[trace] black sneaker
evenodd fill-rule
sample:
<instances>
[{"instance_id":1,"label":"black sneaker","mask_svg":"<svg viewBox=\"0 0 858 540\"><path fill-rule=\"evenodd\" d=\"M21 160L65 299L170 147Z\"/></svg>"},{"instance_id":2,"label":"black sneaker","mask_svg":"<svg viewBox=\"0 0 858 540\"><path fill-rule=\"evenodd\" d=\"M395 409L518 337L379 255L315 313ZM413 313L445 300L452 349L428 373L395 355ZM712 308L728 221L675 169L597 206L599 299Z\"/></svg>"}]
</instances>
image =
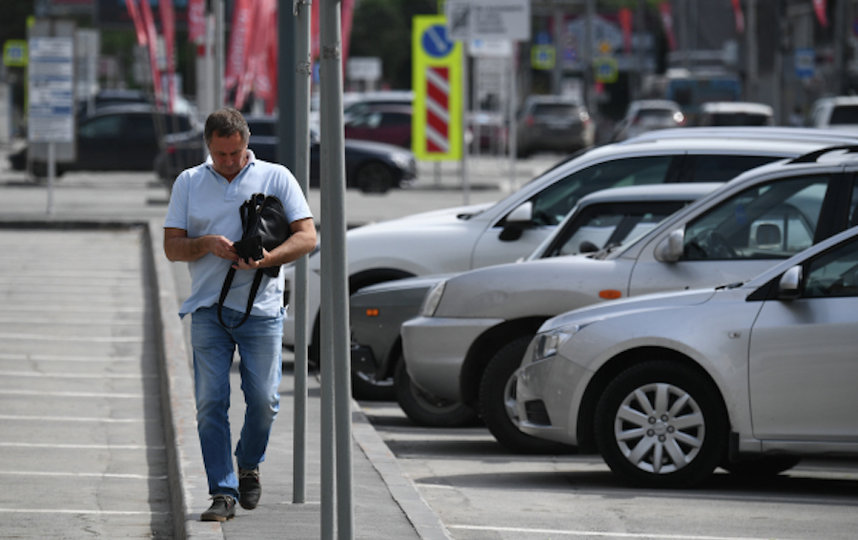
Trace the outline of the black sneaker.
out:
<instances>
[{"instance_id":1,"label":"black sneaker","mask_svg":"<svg viewBox=\"0 0 858 540\"><path fill-rule=\"evenodd\" d=\"M235 516L235 499L227 495L218 494L213 496L213 501L208 510L201 514L201 521L217 521L222 522L231 519Z\"/></svg>"},{"instance_id":2,"label":"black sneaker","mask_svg":"<svg viewBox=\"0 0 858 540\"><path fill-rule=\"evenodd\" d=\"M239 502L243 509L250 510L256 508L261 494L261 486L258 467L257 469L243 469L239 468Z\"/></svg>"}]
</instances>

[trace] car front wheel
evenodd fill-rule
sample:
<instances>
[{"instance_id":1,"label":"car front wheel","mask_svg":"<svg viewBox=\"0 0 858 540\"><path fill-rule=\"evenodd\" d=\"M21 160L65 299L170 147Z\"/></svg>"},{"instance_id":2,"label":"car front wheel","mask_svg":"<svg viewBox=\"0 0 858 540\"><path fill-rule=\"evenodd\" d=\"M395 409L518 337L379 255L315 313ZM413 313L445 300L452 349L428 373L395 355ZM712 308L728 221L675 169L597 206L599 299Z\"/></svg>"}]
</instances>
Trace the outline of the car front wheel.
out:
<instances>
[{"instance_id":1,"label":"car front wheel","mask_svg":"<svg viewBox=\"0 0 858 540\"><path fill-rule=\"evenodd\" d=\"M638 484L654 487L688 487L704 481L724 458L727 440L728 424L722 402L713 384L691 367L672 361L655 360L643 362L621 372L605 389L597 406L594 425L597 445L604 460L615 473Z\"/></svg>"},{"instance_id":2,"label":"car front wheel","mask_svg":"<svg viewBox=\"0 0 858 540\"><path fill-rule=\"evenodd\" d=\"M394 184L394 175L386 165L378 162L370 162L360 167L356 174L356 183L359 189L365 193L373 193L382 194L387 192Z\"/></svg>"},{"instance_id":3,"label":"car front wheel","mask_svg":"<svg viewBox=\"0 0 858 540\"><path fill-rule=\"evenodd\" d=\"M477 420L477 413L471 408L464 404L444 399L425 392L413 384L407 372L403 358L401 355L395 366L394 384L398 403L411 421L420 426L437 427L459 427L476 424Z\"/></svg>"},{"instance_id":4,"label":"car front wheel","mask_svg":"<svg viewBox=\"0 0 858 540\"><path fill-rule=\"evenodd\" d=\"M563 444L534 437L519 430L516 424L517 418L515 403L516 399L515 392L516 383L515 372L520 367L522 359L532 336L522 336L502 347L491 359L483 372L479 389L479 404L481 417L492 434L502 445L513 452L525 454L546 454L569 453L574 448Z\"/></svg>"}]
</instances>

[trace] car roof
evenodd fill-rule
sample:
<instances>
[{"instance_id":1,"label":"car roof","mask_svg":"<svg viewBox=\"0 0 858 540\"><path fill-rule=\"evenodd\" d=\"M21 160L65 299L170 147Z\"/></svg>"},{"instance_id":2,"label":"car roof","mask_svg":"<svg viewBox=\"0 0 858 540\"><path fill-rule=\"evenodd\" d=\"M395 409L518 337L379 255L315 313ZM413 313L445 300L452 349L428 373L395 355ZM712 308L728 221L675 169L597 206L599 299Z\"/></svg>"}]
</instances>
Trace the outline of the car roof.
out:
<instances>
[{"instance_id":1,"label":"car roof","mask_svg":"<svg viewBox=\"0 0 858 540\"><path fill-rule=\"evenodd\" d=\"M643 100L638 100L632 101L629 105L629 109L650 109L648 108L665 109L680 110L680 105L676 102L671 100L657 99L645 99Z\"/></svg>"},{"instance_id":2,"label":"car roof","mask_svg":"<svg viewBox=\"0 0 858 540\"><path fill-rule=\"evenodd\" d=\"M578 205L582 206L595 204L617 202L647 202L689 200L696 199L724 185L723 183L707 182L683 182L681 183L670 183L641 185L617 187L596 191L585 196L580 199Z\"/></svg>"},{"instance_id":3,"label":"car roof","mask_svg":"<svg viewBox=\"0 0 858 540\"><path fill-rule=\"evenodd\" d=\"M762 103L750 102L722 101L724 102L705 102L701 104L701 111L705 112L720 113L751 113L773 115L773 109L770 105Z\"/></svg>"},{"instance_id":4,"label":"car roof","mask_svg":"<svg viewBox=\"0 0 858 540\"><path fill-rule=\"evenodd\" d=\"M840 105L851 105L858 104L858 96L851 95L847 96L831 96L820 98L814 102L817 105L825 104Z\"/></svg>"},{"instance_id":5,"label":"car roof","mask_svg":"<svg viewBox=\"0 0 858 540\"><path fill-rule=\"evenodd\" d=\"M633 144L638 142L674 139L704 138L708 137L721 140L738 139L766 142L795 142L816 145L858 143L858 133L852 135L841 130L825 129L806 127L766 126L695 126L663 129L646 132L616 144Z\"/></svg>"}]
</instances>

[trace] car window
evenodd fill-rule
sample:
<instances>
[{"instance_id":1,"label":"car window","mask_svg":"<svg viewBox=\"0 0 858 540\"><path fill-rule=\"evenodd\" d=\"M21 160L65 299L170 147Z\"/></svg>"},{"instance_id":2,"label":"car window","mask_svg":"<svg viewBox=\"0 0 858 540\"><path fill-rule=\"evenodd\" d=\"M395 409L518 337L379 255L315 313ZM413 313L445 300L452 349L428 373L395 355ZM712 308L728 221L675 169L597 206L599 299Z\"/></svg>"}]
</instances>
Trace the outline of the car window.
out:
<instances>
[{"instance_id":1,"label":"car window","mask_svg":"<svg viewBox=\"0 0 858 540\"><path fill-rule=\"evenodd\" d=\"M858 124L858 105L839 105L833 109L829 123L832 125L841 124Z\"/></svg>"},{"instance_id":2,"label":"car window","mask_svg":"<svg viewBox=\"0 0 858 540\"><path fill-rule=\"evenodd\" d=\"M123 120L122 116L113 114L94 118L82 125L78 132L81 137L102 139L113 138L118 138L122 135Z\"/></svg>"},{"instance_id":3,"label":"car window","mask_svg":"<svg viewBox=\"0 0 858 540\"><path fill-rule=\"evenodd\" d=\"M387 126L395 126L410 125L411 119L410 115L402 113L392 113L385 113L383 119L381 123Z\"/></svg>"},{"instance_id":4,"label":"car window","mask_svg":"<svg viewBox=\"0 0 858 540\"><path fill-rule=\"evenodd\" d=\"M732 155L701 154L686 156L684 168L680 181L707 182L726 182L746 171L782 158L778 157L747 155Z\"/></svg>"},{"instance_id":5,"label":"car window","mask_svg":"<svg viewBox=\"0 0 858 540\"><path fill-rule=\"evenodd\" d=\"M532 110L532 116L568 117L576 115L577 106L573 104L551 103L545 103L541 104L535 104Z\"/></svg>"},{"instance_id":6,"label":"car window","mask_svg":"<svg viewBox=\"0 0 858 540\"><path fill-rule=\"evenodd\" d=\"M662 201L643 203L618 203L593 205L582 210L578 217L571 220L556 235L552 243L544 253L543 258L570 255L601 249L607 246L630 242L652 229L663 219L686 205L686 201Z\"/></svg>"},{"instance_id":7,"label":"car window","mask_svg":"<svg viewBox=\"0 0 858 540\"><path fill-rule=\"evenodd\" d=\"M728 199L703 215L687 224L685 234L684 260L728 260L786 258L812 245L819 216L830 180L828 176L812 176L772 182L750 188Z\"/></svg>"},{"instance_id":8,"label":"car window","mask_svg":"<svg viewBox=\"0 0 858 540\"><path fill-rule=\"evenodd\" d=\"M858 296L858 238L853 240L834 249L820 255L806 265L806 277L804 290L802 296L806 298Z\"/></svg>"},{"instance_id":9,"label":"car window","mask_svg":"<svg viewBox=\"0 0 858 540\"><path fill-rule=\"evenodd\" d=\"M126 127L129 139L151 141L156 139L155 116L147 114L133 114L126 117ZM167 125L171 120L164 115L160 115L160 121L163 125L159 128L169 130L171 126Z\"/></svg>"},{"instance_id":10,"label":"car window","mask_svg":"<svg viewBox=\"0 0 858 540\"><path fill-rule=\"evenodd\" d=\"M249 121L248 126L252 135L257 136L275 136L275 122L269 121L256 120L254 121Z\"/></svg>"},{"instance_id":11,"label":"car window","mask_svg":"<svg viewBox=\"0 0 858 540\"><path fill-rule=\"evenodd\" d=\"M643 157L619 159L601 163L576 171L565 178L554 183L531 198L534 219L537 224L548 225L557 225L583 196L596 191L612 187L664 183L674 157L673 155Z\"/></svg>"}]
</instances>

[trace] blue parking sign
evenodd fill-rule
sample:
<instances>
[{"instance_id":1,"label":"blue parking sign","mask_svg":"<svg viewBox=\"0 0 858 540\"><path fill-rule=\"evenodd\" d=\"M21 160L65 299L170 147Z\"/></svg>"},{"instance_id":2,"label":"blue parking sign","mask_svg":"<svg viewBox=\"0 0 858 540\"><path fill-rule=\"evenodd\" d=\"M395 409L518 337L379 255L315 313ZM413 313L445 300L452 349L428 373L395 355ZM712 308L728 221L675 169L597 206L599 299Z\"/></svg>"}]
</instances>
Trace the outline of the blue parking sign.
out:
<instances>
[{"instance_id":1,"label":"blue parking sign","mask_svg":"<svg viewBox=\"0 0 858 540\"><path fill-rule=\"evenodd\" d=\"M421 40L422 47L427 55L437 58L442 58L448 56L456 44L448 38L446 26L442 24L435 24L426 29L423 34Z\"/></svg>"}]
</instances>

